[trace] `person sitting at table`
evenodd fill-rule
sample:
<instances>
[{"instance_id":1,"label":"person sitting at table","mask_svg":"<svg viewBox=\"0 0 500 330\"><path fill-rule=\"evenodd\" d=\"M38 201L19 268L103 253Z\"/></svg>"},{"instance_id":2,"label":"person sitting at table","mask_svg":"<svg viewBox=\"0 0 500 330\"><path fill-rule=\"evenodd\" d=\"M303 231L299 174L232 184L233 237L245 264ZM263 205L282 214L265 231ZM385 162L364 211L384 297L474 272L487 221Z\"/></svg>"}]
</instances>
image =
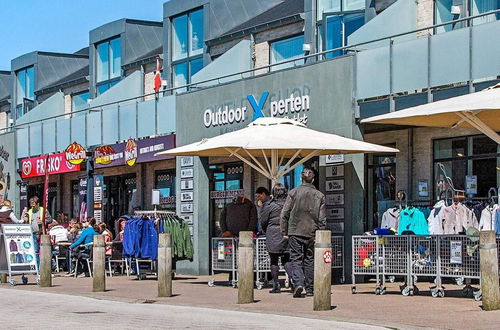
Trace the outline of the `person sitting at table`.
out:
<instances>
[{"instance_id":1,"label":"person sitting at table","mask_svg":"<svg viewBox=\"0 0 500 330\"><path fill-rule=\"evenodd\" d=\"M83 221L82 220L82 225L84 228L79 238L75 242L70 245L71 252L76 262L75 266L75 272L77 268L84 271L79 274L75 274L79 277L89 277L89 269L87 269L87 264L83 261L90 257L90 247L94 239L94 235L98 234L96 227L96 221L94 217L90 217ZM68 276L75 275L73 271Z\"/></svg>"}]
</instances>

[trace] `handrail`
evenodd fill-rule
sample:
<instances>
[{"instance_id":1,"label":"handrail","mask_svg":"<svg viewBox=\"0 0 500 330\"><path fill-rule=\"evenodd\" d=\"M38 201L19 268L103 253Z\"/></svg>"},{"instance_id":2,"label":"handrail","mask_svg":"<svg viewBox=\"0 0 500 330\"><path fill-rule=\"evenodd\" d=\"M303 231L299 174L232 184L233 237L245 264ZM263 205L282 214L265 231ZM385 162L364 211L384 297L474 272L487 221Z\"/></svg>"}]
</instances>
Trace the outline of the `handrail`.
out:
<instances>
[{"instance_id":1,"label":"handrail","mask_svg":"<svg viewBox=\"0 0 500 330\"><path fill-rule=\"evenodd\" d=\"M500 9L472 16L465 17L447 22L416 29L411 31L399 33L393 35L359 43L353 45L349 45L323 51L276 63L265 65L258 67L201 81L180 86L167 88L160 92L154 92L103 104L68 113L48 117L21 124L17 124L6 128L0 128L0 132L7 131L29 125L62 117L71 116L79 113L91 111L102 111L102 108L105 107L135 100L155 95L157 97L162 93L163 95L171 93L177 90L192 88L203 89L214 86L197 86L210 82L217 81L217 85L221 84L220 80L236 76L241 75L242 79L244 74L253 73L265 69L269 69L272 67L303 60L306 65L306 60L315 57L319 57L331 53L343 50L347 50L360 51L353 48L386 40L391 40L400 37L448 25L466 21L471 21L478 18L495 14L500 14Z\"/></svg>"}]
</instances>

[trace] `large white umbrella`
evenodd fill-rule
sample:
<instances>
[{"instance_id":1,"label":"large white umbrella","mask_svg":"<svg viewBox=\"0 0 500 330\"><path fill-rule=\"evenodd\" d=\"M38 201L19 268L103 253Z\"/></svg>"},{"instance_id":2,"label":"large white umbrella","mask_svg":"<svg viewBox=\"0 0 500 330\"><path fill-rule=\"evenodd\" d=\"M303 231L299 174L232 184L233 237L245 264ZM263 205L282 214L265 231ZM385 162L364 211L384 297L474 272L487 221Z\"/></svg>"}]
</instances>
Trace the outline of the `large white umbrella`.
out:
<instances>
[{"instance_id":1,"label":"large white umbrella","mask_svg":"<svg viewBox=\"0 0 500 330\"><path fill-rule=\"evenodd\" d=\"M437 127L456 127L475 128L491 138L500 145L500 135L496 132L500 131L500 83L482 91L434 102L364 119L360 123L369 123L392 124L414 126Z\"/></svg>"},{"instance_id":2,"label":"large white umbrella","mask_svg":"<svg viewBox=\"0 0 500 330\"><path fill-rule=\"evenodd\" d=\"M158 153L155 155L188 156L219 156L236 157L250 166L274 182L301 164L313 157L321 155L363 153L394 153L400 150L390 148L313 130L294 120L270 117L264 117L256 120L243 129L211 138L207 138L194 143ZM285 159L289 161L282 166Z\"/></svg>"}]
</instances>

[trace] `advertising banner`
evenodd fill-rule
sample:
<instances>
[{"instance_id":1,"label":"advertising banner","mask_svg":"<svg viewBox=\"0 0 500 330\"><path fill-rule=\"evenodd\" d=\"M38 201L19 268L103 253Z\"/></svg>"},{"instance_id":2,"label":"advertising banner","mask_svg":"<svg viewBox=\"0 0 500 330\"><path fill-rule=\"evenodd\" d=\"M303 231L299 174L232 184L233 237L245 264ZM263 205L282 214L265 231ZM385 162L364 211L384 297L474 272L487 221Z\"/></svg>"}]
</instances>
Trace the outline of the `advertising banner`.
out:
<instances>
[{"instance_id":1,"label":"advertising banner","mask_svg":"<svg viewBox=\"0 0 500 330\"><path fill-rule=\"evenodd\" d=\"M49 156L48 161L48 171L50 175L71 172L80 171L80 165L74 165L70 163L66 160L66 153L58 153ZM22 178L27 178L41 176L45 175L45 168L46 156L39 156L41 157L28 158L21 160Z\"/></svg>"},{"instance_id":2,"label":"advertising banner","mask_svg":"<svg viewBox=\"0 0 500 330\"><path fill-rule=\"evenodd\" d=\"M175 135L167 135L167 136L138 140L129 139L126 143L115 144L96 148L94 152L95 168L102 168L125 165L132 166L137 163L141 163L155 161L170 159L175 158L171 156L162 156L158 157L154 156L156 153L174 148L175 146Z\"/></svg>"},{"instance_id":3,"label":"advertising banner","mask_svg":"<svg viewBox=\"0 0 500 330\"><path fill-rule=\"evenodd\" d=\"M37 268L35 252L31 226L22 224L16 225L2 224L4 245L3 248L6 256L8 266L11 272L16 273L37 273Z\"/></svg>"}]
</instances>

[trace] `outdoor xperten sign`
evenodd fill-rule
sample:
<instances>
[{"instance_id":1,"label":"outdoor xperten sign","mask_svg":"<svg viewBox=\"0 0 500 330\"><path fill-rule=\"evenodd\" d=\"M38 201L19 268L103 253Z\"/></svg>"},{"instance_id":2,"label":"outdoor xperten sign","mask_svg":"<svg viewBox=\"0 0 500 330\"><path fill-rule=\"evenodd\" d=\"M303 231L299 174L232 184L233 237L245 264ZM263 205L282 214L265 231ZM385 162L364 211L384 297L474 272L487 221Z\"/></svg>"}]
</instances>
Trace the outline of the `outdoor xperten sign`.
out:
<instances>
[{"instance_id":1,"label":"outdoor xperten sign","mask_svg":"<svg viewBox=\"0 0 500 330\"><path fill-rule=\"evenodd\" d=\"M94 152L95 168L101 168L124 165L132 166L137 163L141 163L175 158L171 156L163 156L155 157L154 154L163 151L171 149L175 147L175 135L168 135L165 136L154 138L138 140L130 139L125 143L115 144L96 148Z\"/></svg>"},{"instance_id":2,"label":"outdoor xperten sign","mask_svg":"<svg viewBox=\"0 0 500 330\"><path fill-rule=\"evenodd\" d=\"M236 123L245 122L245 119L251 115L251 122L258 118L266 116L264 112L268 113L272 117L281 117L293 119L307 125L308 116L307 113L310 109L310 97L308 89L303 90L295 89L283 98L281 92L271 94L267 91L262 92L258 99L252 94L247 95L246 99L254 113L248 113L248 108L245 104L240 107L233 107L226 105L215 108L212 107L205 110L203 114L203 120L205 128L229 125ZM266 108L266 103L269 104L269 109Z\"/></svg>"},{"instance_id":3,"label":"outdoor xperten sign","mask_svg":"<svg viewBox=\"0 0 500 330\"><path fill-rule=\"evenodd\" d=\"M45 175L45 166L46 156L41 156L39 157L29 158L21 160L21 168L22 172L21 174L22 178L27 178L41 176ZM80 171L80 165L74 165L68 162L66 158L66 153L58 153L49 156L48 162L48 166L49 174L57 174L71 172Z\"/></svg>"}]
</instances>

